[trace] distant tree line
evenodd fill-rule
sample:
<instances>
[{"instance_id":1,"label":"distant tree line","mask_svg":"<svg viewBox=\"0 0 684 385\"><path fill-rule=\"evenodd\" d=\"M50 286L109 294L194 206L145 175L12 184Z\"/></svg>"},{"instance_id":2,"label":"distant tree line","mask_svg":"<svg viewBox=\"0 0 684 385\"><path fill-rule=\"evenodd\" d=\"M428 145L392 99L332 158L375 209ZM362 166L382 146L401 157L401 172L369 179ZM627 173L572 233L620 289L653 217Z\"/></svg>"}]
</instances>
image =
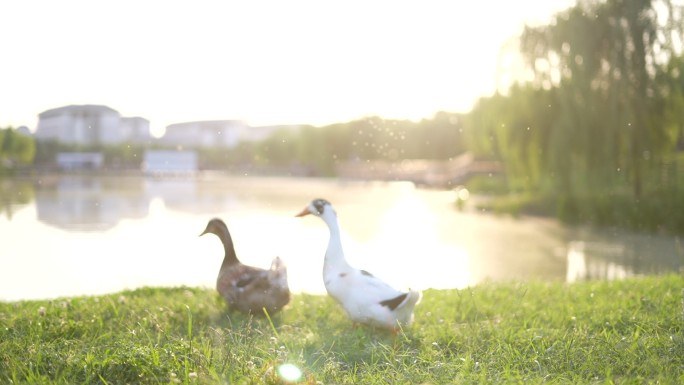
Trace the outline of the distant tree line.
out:
<instances>
[{"instance_id":1,"label":"distant tree line","mask_svg":"<svg viewBox=\"0 0 684 385\"><path fill-rule=\"evenodd\" d=\"M200 151L202 162L208 168L229 168L242 165L253 165L279 167L304 168L314 175L333 176L339 162L354 160L379 160L399 161L403 159L449 159L466 150L466 144L460 124L460 115L451 113L439 112L431 119L425 119L419 122L403 120L390 120L374 117L320 127L304 126L299 131L281 130L264 141L253 143L245 141L232 150L218 149L205 149Z\"/></svg>"},{"instance_id":2,"label":"distant tree line","mask_svg":"<svg viewBox=\"0 0 684 385\"><path fill-rule=\"evenodd\" d=\"M550 25L525 29L520 40L520 47L530 78L512 87L506 95L496 95L480 100L466 118L466 129L470 148L482 155L500 159L505 166L508 186L511 191L532 192L537 199L530 202L530 207L542 205L542 211L556 211L561 218L570 221L625 225L637 228L674 230L684 234L684 167L682 154L684 139L684 58L682 54L683 10L670 1L624 0L585 1L557 15Z\"/></svg>"}]
</instances>

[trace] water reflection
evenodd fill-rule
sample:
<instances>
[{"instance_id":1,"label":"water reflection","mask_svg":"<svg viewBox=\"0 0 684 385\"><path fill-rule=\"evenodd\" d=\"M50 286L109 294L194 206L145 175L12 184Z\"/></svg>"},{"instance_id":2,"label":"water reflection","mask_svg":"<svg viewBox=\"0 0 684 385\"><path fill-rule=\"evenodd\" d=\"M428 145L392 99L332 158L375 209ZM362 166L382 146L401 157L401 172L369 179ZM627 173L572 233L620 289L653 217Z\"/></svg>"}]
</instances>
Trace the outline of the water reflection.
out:
<instances>
[{"instance_id":1,"label":"water reflection","mask_svg":"<svg viewBox=\"0 0 684 385\"><path fill-rule=\"evenodd\" d=\"M103 293L142 286L171 286L184 285L212 287L223 254L220 244L212 239L197 237L212 216L222 217L229 225L236 244L236 250L245 263L267 267L273 257L279 256L288 263L292 291L325 292L320 278L328 234L322 223L292 217L313 198L324 197L334 203L338 212L347 259L354 265L370 271L396 286L406 288L461 288L489 280L559 280L618 279L633 275L676 271L684 265L684 252L678 238L567 228L551 220L536 218L516 219L484 215L471 209L457 210L451 192L416 189L411 183L376 183L315 179L229 177L209 174L196 178L91 177L74 175L44 177L34 180L0 181L0 202L4 215L0 215L0 301Z\"/></svg>"},{"instance_id":2,"label":"water reflection","mask_svg":"<svg viewBox=\"0 0 684 385\"><path fill-rule=\"evenodd\" d=\"M577 240L568 242L566 282L573 282L583 280L615 280L637 275L657 274L679 271L684 265L684 249L678 237L666 237L650 235L600 232L591 236L584 235L584 240ZM583 235L579 234L572 234L578 237Z\"/></svg>"},{"instance_id":3,"label":"water reflection","mask_svg":"<svg viewBox=\"0 0 684 385\"><path fill-rule=\"evenodd\" d=\"M415 275L430 277L430 288L463 288L475 282L476 278L472 275L471 254L461 245L439 240L439 213L429 207L425 199L416 193L412 185L404 184L392 206L388 208L377 227L378 231L370 242L368 247L372 254L388 256L392 263L404 263L409 265L412 273L407 276L404 269L387 270L387 258L379 258L372 261L364 261L368 270L384 272L387 277L405 287L410 286L410 276ZM401 261L393 261L397 256L407 256ZM446 208L450 202L444 201Z\"/></svg>"},{"instance_id":4,"label":"water reflection","mask_svg":"<svg viewBox=\"0 0 684 385\"><path fill-rule=\"evenodd\" d=\"M101 231L113 228L124 218L141 219L147 217L151 196L143 193L140 182L136 183L132 180L127 182L124 189L116 180L104 178L92 178L68 176L59 178L40 180L36 192L36 207L38 220L63 229L81 231Z\"/></svg>"},{"instance_id":5,"label":"water reflection","mask_svg":"<svg viewBox=\"0 0 684 385\"><path fill-rule=\"evenodd\" d=\"M31 202L34 198L34 190L31 181L18 181L3 179L0 178L0 215L4 215L9 219L11 219L15 213L23 208Z\"/></svg>"},{"instance_id":6,"label":"water reflection","mask_svg":"<svg viewBox=\"0 0 684 385\"><path fill-rule=\"evenodd\" d=\"M612 261L613 258L620 257L624 252L624 248L619 245L613 245L598 243L588 243L581 241L574 241L569 244L567 256L567 267L566 282L573 282L583 280L607 279L609 280L622 279L635 274L632 269ZM586 253L588 247L594 252L609 256L609 259L589 258Z\"/></svg>"}]
</instances>

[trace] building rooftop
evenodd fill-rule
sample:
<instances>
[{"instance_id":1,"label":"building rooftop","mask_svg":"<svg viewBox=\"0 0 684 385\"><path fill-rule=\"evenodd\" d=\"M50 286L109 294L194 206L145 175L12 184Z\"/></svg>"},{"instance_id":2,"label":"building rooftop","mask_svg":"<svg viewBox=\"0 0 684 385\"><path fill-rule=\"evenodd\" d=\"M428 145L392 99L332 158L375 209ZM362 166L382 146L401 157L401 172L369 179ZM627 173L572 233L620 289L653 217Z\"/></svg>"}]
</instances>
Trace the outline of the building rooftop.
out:
<instances>
[{"instance_id":1,"label":"building rooftop","mask_svg":"<svg viewBox=\"0 0 684 385\"><path fill-rule=\"evenodd\" d=\"M102 112L104 111L117 113L119 112L107 106L101 105L71 105L50 109L40 113L37 115L41 118L45 118L53 115L57 115L69 111L94 112Z\"/></svg>"}]
</instances>

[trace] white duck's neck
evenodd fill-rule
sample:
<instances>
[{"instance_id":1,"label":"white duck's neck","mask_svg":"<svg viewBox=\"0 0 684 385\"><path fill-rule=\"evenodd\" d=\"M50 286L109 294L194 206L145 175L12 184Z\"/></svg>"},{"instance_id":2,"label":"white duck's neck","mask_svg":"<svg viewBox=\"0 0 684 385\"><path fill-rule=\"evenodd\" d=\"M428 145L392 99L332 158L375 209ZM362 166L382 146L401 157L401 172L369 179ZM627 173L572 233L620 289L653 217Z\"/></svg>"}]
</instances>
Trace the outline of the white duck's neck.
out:
<instances>
[{"instance_id":1,"label":"white duck's neck","mask_svg":"<svg viewBox=\"0 0 684 385\"><path fill-rule=\"evenodd\" d=\"M341 236L338 221L335 213L331 211L326 211L320 216L328 226L330 233L329 241L324 260L324 274L328 271L345 271L349 269L349 266L345 258L341 240Z\"/></svg>"}]
</instances>

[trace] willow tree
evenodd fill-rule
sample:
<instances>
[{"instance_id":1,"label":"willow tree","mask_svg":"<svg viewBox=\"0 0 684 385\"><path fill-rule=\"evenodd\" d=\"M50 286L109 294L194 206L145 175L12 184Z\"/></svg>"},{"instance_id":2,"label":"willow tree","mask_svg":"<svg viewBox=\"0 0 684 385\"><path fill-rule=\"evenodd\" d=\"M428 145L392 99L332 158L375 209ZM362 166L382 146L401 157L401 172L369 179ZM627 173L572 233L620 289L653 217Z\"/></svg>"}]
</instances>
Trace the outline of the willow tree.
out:
<instances>
[{"instance_id":1,"label":"willow tree","mask_svg":"<svg viewBox=\"0 0 684 385\"><path fill-rule=\"evenodd\" d=\"M650 170L649 166L662 155L666 136L665 128L661 121L663 105L662 93L656 80L664 65L673 55L672 28L676 25L674 7L669 0L609 0L582 2L557 16L554 23L546 26L526 28L521 38L521 49L534 84L540 88L555 88L556 101L560 112L552 127L549 140L549 166L558 174L561 188L571 189L581 181L586 181L591 186L600 186L621 179L628 180L636 197L641 196L646 173Z\"/></svg>"},{"instance_id":2,"label":"willow tree","mask_svg":"<svg viewBox=\"0 0 684 385\"><path fill-rule=\"evenodd\" d=\"M544 190L549 181L555 178L547 163L550 134L549 128L557 117L558 110L551 102L553 95L553 90L536 89L528 85L513 85L506 96L499 94L478 100L473 109L464 119L465 133L470 148L477 156L501 160L507 176L508 186L512 191L533 191Z\"/></svg>"}]
</instances>

